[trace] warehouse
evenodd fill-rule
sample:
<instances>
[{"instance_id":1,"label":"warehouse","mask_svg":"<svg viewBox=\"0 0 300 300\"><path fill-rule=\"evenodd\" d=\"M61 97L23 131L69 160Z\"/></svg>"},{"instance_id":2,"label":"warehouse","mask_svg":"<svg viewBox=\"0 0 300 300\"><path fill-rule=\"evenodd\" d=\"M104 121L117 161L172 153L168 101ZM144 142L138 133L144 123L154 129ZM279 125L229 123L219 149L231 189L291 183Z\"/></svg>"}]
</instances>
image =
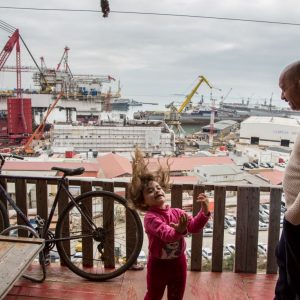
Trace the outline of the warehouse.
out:
<instances>
[{"instance_id":1,"label":"warehouse","mask_svg":"<svg viewBox=\"0 0 300 300\"><path fill-rule=\"evenodd\" d=\"M237 121L229 120L223 120L215 123L214 122L213 129L213 134L219 135L223 134L224 135L228 134L233 131L238 127L238 123ZM210 124L202 127L202 132L205 133L210 133L211 131L211 126Z\"/></svg>"},{"instance_id":2,"label":"warehouse","mask_svg":"<svg viewBox=\"0 0 300 300\"><path fill-rule=\"evenodd\" d=\"M294 144L295 139L300 129L300 124L299 120L291 118L269 117L260 117L252 116L240 123L240 135L239 142L241 143L257 145L266 146L279 146L288 147L292 148Z\"/></svg>"}]
</instances>

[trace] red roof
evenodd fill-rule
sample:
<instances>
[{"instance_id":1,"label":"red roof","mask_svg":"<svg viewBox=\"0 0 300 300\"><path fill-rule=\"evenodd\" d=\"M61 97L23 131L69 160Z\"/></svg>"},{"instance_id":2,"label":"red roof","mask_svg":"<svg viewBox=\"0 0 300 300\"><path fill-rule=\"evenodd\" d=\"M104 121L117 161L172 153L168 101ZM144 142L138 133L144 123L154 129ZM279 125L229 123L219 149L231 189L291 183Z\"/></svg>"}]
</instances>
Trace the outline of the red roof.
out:
<instances>
[{"instance_id":1,"label":"red roof","mask_svg":"<svg viewBox=\"0 0 300 300\"><path fill-rule=\"evenodd\" d=\"M126 158L117 154L111 153L108 154L97 158L97 159L100 164L105 178L109 178L109 179L122 176L130 176L132 172L131 164L129 160L129 159Z\"/></svg>"},{"instance_id":2,"label":"red roof","mask_svg":"<svg viewBox=\"0 0 300 300\"><path fill-rule=\"evenodd\" d=\"M196 185L198 183L198 179L197 176L171 176L170 179L170 183L175 184L191 184Z\"/></svg>"},{"instance_id":3,"label":"red roof","mask_svg":"<svg viewBox=\"0 0 300 300\"><path fill-rule=\"evenodd\" d=\"M259 175L263 178L270 182L271 184L278 185L282 184L284 173L284 172L279 170L273 169L272 170L264 171L260 172Z\"/></svg>"},{"instance_id":4,"label":"red roof","mask_svg":"<svg viewBox=\"0 0 300 300\"><path fill-rule=\"evenodd\" d=\"M97 163L89 162L64 162L54 161L49 162L31 161L6 161L3 170L16 170L37 171L50 171L52 167L75 168L84 167L86 171L91 172L97 172L99 168L99 165L97 161Z\"/></svg>"},{"instance_id":5,"label":"red roof","mask_svg":"<svg viewBox=\"0 0 300 300\"><path fill-rule=\"evenodd\" d=\"M193 170L193 168L198 166L205 165L235 165L233 161L228 157L227 156L224 156L220 157L171 157L168 161L168 158L160 158L159 160L160 164L165 168L167 164L167 160L170 166L170 170L173 171L178 171ZM156 158L151 158L150 157L148 166L151 171L157 170L158 166L158 159Z\"/></svg>"},{"instance_id":6,"label":"red roof","mask_svg":"<svg viewBox=\"0 0 300 300\"><path fill-rule=\"evenodd\" d=\"M37 171L50 171L53 166L58 166L66 168L73 168L84 167L86 171L89 175L83 174L90 177L93 172L95 177L108 178L108 179L125 176L131 176L132 172L131 163L129 159L117 154L111 153L97 158L97 160L89 162L59 162L21 161L7 161L4 166L4 170L14 170ZM196 166L217 164L222 165L232 165L234 164L229 157L170 157L169 162L171 171L187 171L191 170ZM178 177L174 179L174 183L196 183L196 177L192 176L188 177ZM150 171L158 170L158 159L150 158L148 167ZM167 158L163 158L159 160L163 166L166 166Z\"/></svg>"}]
</instances>

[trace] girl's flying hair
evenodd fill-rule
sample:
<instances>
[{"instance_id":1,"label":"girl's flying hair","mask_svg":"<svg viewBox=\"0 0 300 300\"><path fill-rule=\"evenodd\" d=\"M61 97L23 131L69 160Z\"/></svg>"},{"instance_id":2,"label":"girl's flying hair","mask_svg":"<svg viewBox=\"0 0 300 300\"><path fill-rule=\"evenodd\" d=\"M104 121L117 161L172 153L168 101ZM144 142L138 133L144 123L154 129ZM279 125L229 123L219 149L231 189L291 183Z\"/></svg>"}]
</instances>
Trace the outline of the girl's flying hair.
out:
<instances>
[{"instance_id":1,"label":"girl's flying hair","mask_svg":"<svg viewBox=\"0 0 300 300\"><path fill-rule=\"evenodd\" d=\"M167 168L163 168L159 160L159 169L155 172L149 172L148 167L149 162L146 163L144 156L140 149L136 147L134 156L132 159L132 179L128 189L129 197L130 201L134 208L143 211L145 211L149 208L144 204L143 191L148 185L152 181L157 181L164 190L167 190L169 187L169 178L170 166L167 160Z\"/></svg>"}]
</instances>

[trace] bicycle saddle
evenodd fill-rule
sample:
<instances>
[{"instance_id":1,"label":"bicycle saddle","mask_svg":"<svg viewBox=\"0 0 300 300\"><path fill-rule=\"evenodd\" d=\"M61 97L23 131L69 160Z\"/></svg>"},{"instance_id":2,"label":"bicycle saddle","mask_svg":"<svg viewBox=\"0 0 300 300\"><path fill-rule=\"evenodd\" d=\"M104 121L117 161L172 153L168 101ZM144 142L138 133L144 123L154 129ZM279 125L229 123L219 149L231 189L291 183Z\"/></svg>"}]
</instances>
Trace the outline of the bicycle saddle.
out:
<instances>
[{"instance_id":1,"label":"bicycle saddle","mask_svg":"<svg viewBox=\"0 0 300 300\"><path fill-rule=\"evenodd\" d=\"M59 171L63 173L65 174L63 175L69 176L82 175L85 170L86 169L82 167L74 169L65 168L57 167L52 167L51 170L54 170Z\"/></svg>"}]
</instances>

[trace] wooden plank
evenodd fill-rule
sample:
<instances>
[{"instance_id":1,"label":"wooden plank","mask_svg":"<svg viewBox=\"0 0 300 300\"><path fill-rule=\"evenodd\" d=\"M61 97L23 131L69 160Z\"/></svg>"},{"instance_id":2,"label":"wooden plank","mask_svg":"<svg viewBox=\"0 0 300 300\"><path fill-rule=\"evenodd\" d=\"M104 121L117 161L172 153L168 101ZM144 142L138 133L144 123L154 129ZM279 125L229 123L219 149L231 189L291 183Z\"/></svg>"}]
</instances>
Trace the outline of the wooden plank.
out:
<instances>
[{"instance_id":1,"label":"wooden plank","mask_svg":"<svg viewBox=\"0 0 300 300\"><path fill-rule=\"evenodd\" d=\"M238 187L237 200L237 214L236 235L236 239L235 272L254 273L256 272L257 264L257 254L258 232L258 221L259 199L259 187Z\"/></svg>"},{"instance_id":2,"label":"wooden plank","mask_svg":"<svg viewBox=\"0 0 300 300\"><path fill-rule=\"evenodd\" d=\"M36 204L37 208L37 215L39 215L42 219L47 220L48 218L48 188L47 181L46 181L42 179L40 180L38 180L36 184L36 199L38 199L38 200Z\"/></svg>"},{"instance_id":3,"label":"wooden plank","mask_svg":"<svg viewBox=\"0 0 300 300\"><path fill-rule=\"evenodd\" d=\"M104 264L106 268L114 267L115 265L115 258L114 251L115 253L114 234L115 236L114 227L114 204L110 197L104 197L103 202L103 226L105 229L107 233L104 247L105 258ZM108 182L104 184L103 189L104 190L113 192L114 188L114 186L112 182Z\"/></svg>"},{"instance_id":4,"label":"wooden plank","mask_svg":"<svg viewBox=\"0 0 300 300\"><path fill-rule=\"evenodd\" d=\"M24 179L16 179L15 187L16 203L17 205L27 217L28 214L27 195L27 189L26 180ZM17 216L17 224L22 225L26 225L22 218L21 218L19 214ZM19 236L22 236L27 237L28 235L28 231L20 230L18 232Z\"/></svg>"},{"instance_id":5,"label":"wooden plank","mask_svg":"<svg viewBox=\"0 0 300 300\"><path fill-rule=\"evenodd\" d=\"M44 247L44 240L42 239L8 237L4 236L0 236L0 297L2 300L9 291L24 272L35 257Z\"/></svg>"},{"instance_id":6,"label":"wooden plank","mask_svg":"<svg viewBox=\"0 0 300 300\"><path fill-rule=\"evenodd\" d=\"M182 185L172 185L171 190L171 206L175 208L179 208L182 209L182 196L183 192Z\"/></svg>"},{"instance_id":7,"label":"wooden plank","mask_svg":"<svg viewBox=\"0 0 300 300\"><path fill-rule=\"evenodd\" d=\"M226 188L223 186L216 186L214 196L214 215L213 232L212 255L212 272L222 272L223 266L222 268L223 262L223 254L224 232L224 224L225 208Z\"/></svg>"},{"instance_id":8,"label":"wooden plank","mask_svg":"<svg viewBox=\"0 0 300 300\"><path fill-rule=\"evenodd\" d=\"M136 242L137 238L136 237L136 228L134 225L134 221L129 212L129 209L126 209L126 257L129 257L129 254L133 252ZM125 191L126 197L127 198L128 198L128 194L129 192L127 187Z\"/></svg>"},{"instance_id":9,"label":"wooden plank","mask_svg":"<svg viewBox=\"0 0 300 300\"><path fill-rule=\"evenodd\" d=\"M194 271L201 271L202 267L202 249L203 231L199 233L192 234L191 249L191 270ZM199 193L204 193L204 187L202 186L198 186L198 185L194 187L193 196L193 216L194 216L199 212L200 208L200 203L196 202Z\"/></svg>"},{"instance_id":10,"label":"wooden plank","mask_svg":"<svg viewBox=\"0 0 300 300\"><path fill-rule=\"evenodd\" d=\"M7 180L4 178L0 178L0 181L5 190L7 191ZM3 199L1 198L3 197L0 197L0 201L3 203L4 207L8 208L7 207L7 201Z\"/></svg>"},{"instance_id":11,"label":"wooden plank","mask_svg":"<svg viewBox=\"0 0 300 300\"><path fill-rule=\"evenodd\" d=\"M279 239L280 227L280 213L281 203L282 189L277 188L272 188L270 194L270 214L269 219L268 240L267 257L267 261L266 274L276 274L278 266L275 255L275 250Z\"/></svg>"},{"instance_id":12,"label":"wooden plank","mask_svg":"<svg viewBox=\"0 0 300 300\"><path fill-rule=\"evenodd\" d=\"M246 259L247 257L246 264L247 268L244 273L257 273L257 249L258 241L259 213L260 191L259 187L253 187L252 189L248 188L248 192L250 195L248 202L248 210L247 233L247 254Z\"/></svg>"},{"instance_id":13,"label":"wooden plank","mask_svg":"<svg viewBox=\"0 0 300 300\"><path fill-rule=\"evenodd\" d=\"M83 265L87 267L92 267L93 257L93 238L91 237L83 237L82 240L82 247ZM92 205L93 205L91 196L84 203L81 207L82 209L86 214L87 215L92 217L93 212L92 211ZM82 194L88 192L92 190L92 187L91 182L87 181L82 181L81 184L81 192ZM88 228L90 228L90 227L86 220L82 217L81 216L81 220L82 232L88 232Z\"/></svg>"},{"instance_id":14,"label":"wooden plank","mask_svg":"<svg viewBox=\"0 0 300 300\"><path fill-rule=\"evenodd\" d=\"M58 212L58 216L60 216L63 210L68 203L69 201L69 199L67 194L63 189L59 195L59 197L57 206ZM70 225L69 216L68 216L63 224L63 231L65 234L65 236L69 236L70 232ZM69 240L63 241L64 247L69 257L71 256L71 241ZM62 261L64 260L60 260L61 265L65 265L66 264ZM69 185L69 184L67 181L66 184L67 188ZM55 215L53 218L53 222L55 217Z\"/></svg>"}]
</instances>

